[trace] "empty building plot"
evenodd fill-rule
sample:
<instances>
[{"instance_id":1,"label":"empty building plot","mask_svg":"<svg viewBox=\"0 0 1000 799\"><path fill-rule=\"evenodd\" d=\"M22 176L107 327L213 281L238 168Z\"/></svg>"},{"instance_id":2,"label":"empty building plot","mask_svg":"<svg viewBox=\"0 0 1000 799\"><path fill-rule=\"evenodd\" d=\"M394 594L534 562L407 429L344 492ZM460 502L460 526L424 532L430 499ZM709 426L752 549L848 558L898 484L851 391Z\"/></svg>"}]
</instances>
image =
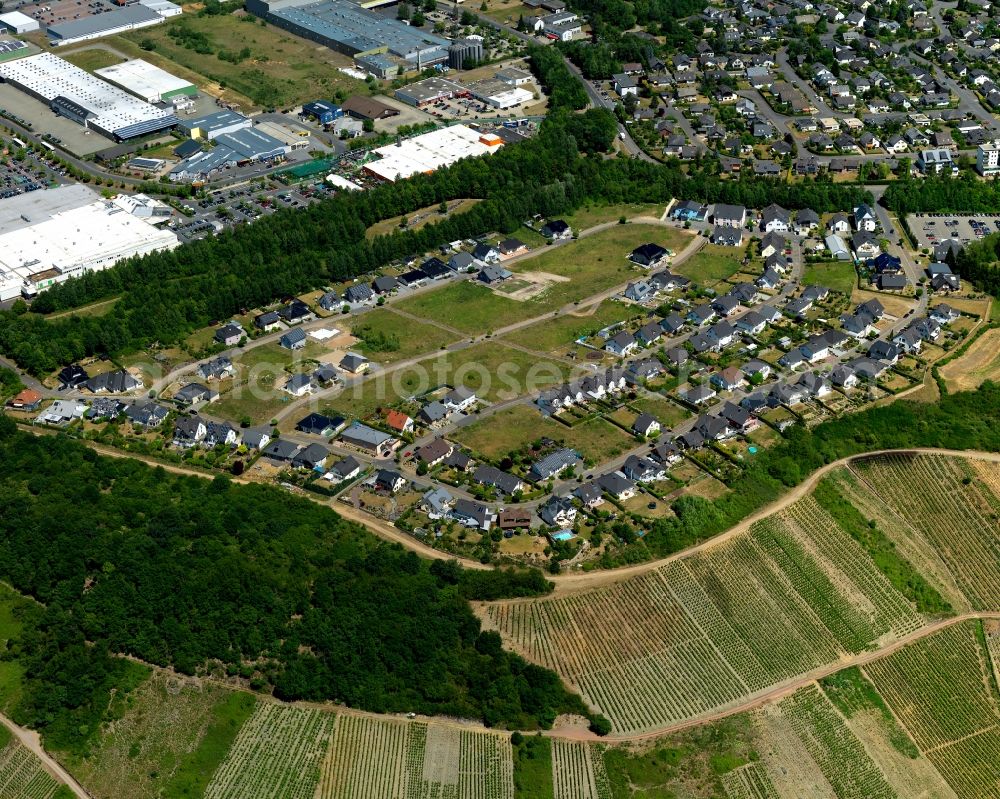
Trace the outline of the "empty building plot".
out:
<instances>
[{"instance_id":1,"label":"empty building plot","mask_svg":"<svg viewBox=\"0 0 1000 799\"><path fill-rule=\"evenodd\" d=\"M90 271L97 271L110 267L122 259L178 246L179 242L174 232L159 229L81 185L68 185L0 200L0 302L19 296L31 296L54 284Z\"/></svg>"},{"instance_id":2,"label":"empty building plot","mask_svg":"<svg viewBox=\"0 0 1000 799\"><path fill-rule=\"evenodd\" d=\"M108 137L119 141L147 134L171 127L178 122L172 111L158 108L124 91L52 54L42 53L37 55L0 64L0 77L30 95L46 103L52 110Z\"/></svg>"},{"instance_id":3,"label":"empty building plot","mask_svg":"<svg viewBox=\"0 0 1000 799\"><path fill-rule=\"evenodd\" d=\"M195 96L198 92L194 85L142 59L133 59L122 63L95 70L96 74L111 83L133 94L149 103L166 102L177 96Z\"/></svg>"},{"instance_id":4,"label":"empty building plot","mask_svg":"<svg viewBox=\"0 0 1000 799\"><path fill-rule=\"evenodd\" d=\"M390 182L421 173L429 173L467 157L480 156L496 151L502 144L502 140L493 134L484 134L463 125L457 125L441 129L374 150L380 159L364 165L365 170L376 177Z\"/></svg>"}]
</instances>

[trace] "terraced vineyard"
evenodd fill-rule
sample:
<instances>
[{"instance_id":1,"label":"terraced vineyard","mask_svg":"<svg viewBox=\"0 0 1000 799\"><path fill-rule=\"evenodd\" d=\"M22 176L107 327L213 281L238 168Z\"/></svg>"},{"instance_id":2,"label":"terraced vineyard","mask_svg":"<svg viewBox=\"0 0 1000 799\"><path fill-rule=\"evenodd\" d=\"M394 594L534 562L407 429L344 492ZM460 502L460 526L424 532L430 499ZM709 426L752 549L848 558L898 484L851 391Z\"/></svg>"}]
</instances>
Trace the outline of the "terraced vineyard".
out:
<instances>
[{"instance_id":1,"label":"terraced vineyard","mask_svg":"<svg viewBox=\"0 0 1000 799\"><path fill-rule=\"evenodd\" d=\"M328 746L335 718L331 713L280 705L270 702L259 702L251 718L241 728L226 757L208 785L205 795L206 799L245 799L252 796L256 799L312 799L320 777L320 764Z\"/></svg>"},{"instance_id":2,"label":"terraced vineyard","mask_svg":"<svg viewBox=\"0 0 1000 799\"><path fill-rule=\"evenodd\" d=\"M981 639L979 622L970 622L952 627L867 666L865 670L876 687L918 745L959 796L1000 797L1000 706L995 675Z\"/></svg>"},{"instance_id":3,"label":"terraced vineyard","mask_svg":"<svg viewBox=\"0 0 1000 799\"><path fill-rule=\"evenodd\" d=\"M322 769L317 799L378 799L389 796L404 799L513 799L513 763L509 738L505 735L470 731L446 724L413 722L398 719L341 715L338 719Z\"/></svg>"},{"instance_id":4,"label":"terraced vineyard","mask_svg":"<svg viewBox=\"0 0 1000 799\"><path fill-rule=\"evenodd\" d=\"M601 753L598 749L586 743L557 740L552 742L553 779L554 799L611 799L611 789Z\"/></svg>"},{"instance_id":5,"label":"terraced vineyard","mask_svg":"<svg viewBox=\"0 0 1000 799\"><path fill-rule=\"evenodd\" d=\"M639 576L589 592L529 602L502 603L485 607L485 623L498 630L515 649L561 674L624 733L648 730L724 707L846 654L876 647L919 628L922 619L855 542L822 507L809 497L754 525L749 532Z\"/></svg>"},{"instance_id":6,"label":"terraced vineyard","mask_svg":"<svg viewBox=\"0 0 1000 799\"><path fill-rule=\"evenodd\" d=\"M40 761L30 750L12 738L0 752L0 797L7 799L52 799L59 788L59 784L43 767Z\"/></svg>"}]
</instances>

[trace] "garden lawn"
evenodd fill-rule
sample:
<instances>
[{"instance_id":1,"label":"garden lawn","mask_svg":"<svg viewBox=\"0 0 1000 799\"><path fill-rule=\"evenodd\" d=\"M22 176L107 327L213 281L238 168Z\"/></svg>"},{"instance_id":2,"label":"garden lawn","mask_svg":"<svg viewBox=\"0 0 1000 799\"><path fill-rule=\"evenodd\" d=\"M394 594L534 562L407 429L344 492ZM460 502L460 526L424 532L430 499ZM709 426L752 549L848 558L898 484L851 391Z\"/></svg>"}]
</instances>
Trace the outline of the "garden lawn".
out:
<instances>
[{"instance_id":1,"label":"garden lawn","mask_svg":"<svg viewBox=\"0 0 1000 799\"><path fill-rule=\"evenodd\" d=\"M640 412L648 413L655 417L665 429L671 428L692 415L689 411L677 404L661 396L647 393L640 393L636 400L628 403Z\"/></svg>"},{"instance_id":2,"label":"garden lawn","mask_svg":"<svg viewBox=\"0 0 1000 799\"><path fill-rule=\"evenodd\" d=\"M854 265L848 261L829 261L831 262L807 263L805 266L802 281L804 285L817 284L850 296L857 283L857 275Z\"/></svg>"}]
</instances>

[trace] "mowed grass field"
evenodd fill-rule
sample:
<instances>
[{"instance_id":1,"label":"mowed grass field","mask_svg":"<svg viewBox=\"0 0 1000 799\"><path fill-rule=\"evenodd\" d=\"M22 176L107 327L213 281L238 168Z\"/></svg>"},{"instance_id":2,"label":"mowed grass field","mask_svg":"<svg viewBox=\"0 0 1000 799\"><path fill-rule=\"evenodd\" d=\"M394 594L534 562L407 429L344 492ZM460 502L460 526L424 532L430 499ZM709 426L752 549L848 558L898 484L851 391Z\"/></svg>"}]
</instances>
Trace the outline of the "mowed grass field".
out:
<instances>
[{"instance_id":1,"label":"mowed grass field","mask_svg":"<svg viewBox=\"0 0 1000 799\"><path fill-rule=\"evenodd\" d=\"M994 328L986 331L974 342L965 353L941 367L940 372L950 391L974 390L987 380L1000 380L1000 328Z\"/></svg>"},{"instance_id":2,"label":"mowed grass field","mask_svg":"<svg viewBox=\"0 0 1000 799\"><path fill-rule=\"evenodd\" d=\"M543 437L547 437L563 445L576 450L588 461L608 460L626 451L635 444L634 440L617 427L601 419L590 420L571 428L543 416L534 405L523 404L502 410L456 431L450 439L490 459L497 459L522 448Z\"/></svg>"},{"instance_id":3,"label":"mowed grass field","mask_svg":"<svg viewBox=\"0 0 1000 799\"><path fill-rule=\"evenodd\" d=\"M362 340L352 346L351 350L363 353L373 361L383 364L389 364L430 353L456 340L457 336L432 324L422 323L393 312L387 308L377 308L354 319L351 323L352 332L367 328L398 340L399 349L376 351Z\"/></svg>"},{"instance_id":4,"label":"mowed grass field","mask_svg":"<svg viewBox=\"0 0 1000 799\"><path fill-rule=\"evenodd\" d=\"M435 320L470 334L479 334L498 330L521 321L538 317L641 277L647 273L627 262L627 255L640 244L652 241L676 252L692 238L690 233L653 225L616 226L567 244L540 249L530 256L505 264L516 275L522 273L545 273L566 279L553 283L540 293L524 301L513 300L473 281L464 281L396 303L397 307L426 319Z\"/></svg>"},{"instance_id":5,"label":"mowed grass field","mask_svg":"<svg viewBox=\"0 0 1000 799\"><path fill-rule=\"evenodd\" d=\"M498 630L515 650L556 671L622 733L641 732L713 712L814 668L904 637L926 623L917 606L936 612L953 607L1000 611L1000 554L995 546L996 513L1000 503L1000 466L992 462L954 457L903 454L859 459L849 467L859 475L851 493L840 493L841 481L820 484L813 492L735 536L647 573L566 597L485 605L481 610L486 627Z\"/></svg>"},{"instance_id":6,"label":"mowed grass field","mask_svg":"<svg viewBox=\"0 0 1000 799\"><path fill-rule=\"evenodd\" d=\"M701 250L671 271L687 277L704 287L711 286L732 276L742 268L741 262L744 255L744 248L728 247L712 244L706 244Z\"/></svg>"},{"instance_id":7,"label":"mowed grass field","mask_svg":"<svg viewBox=\"0 0 1000 799\"><path fill-rule=\"evenodd\" d=\"M419 396L437 387L464 385L489 402L509 400L524 394L535 392L566 379L570 369L568 364L555 360L540 360L536 355L505 346L499 341L485 341L466 348L437 355L384 374L378 374L346 390L328 403L328 408L348 417L367 418L378 408L389 406L413 396Z\"/></svg>"},{"instance_id":8,"label":"mowed grass field","mask_svg":"<svg viewBox=\"0 0 1000 799\"><path fill-rule=\"evenodd\" d=\"M406 230L417 230L429 224L445 220L453 215L462 213L469 210L478 203L479 199L466 198L447 202L448 210L446 214L440 214L440 204L425 207L406 215L400 215L377 222L366 230L366 237L370 239L380 235L385 235L400 229L400 223L405 216L407 220Z\"/></svg>"},{"instance_id":9,"label":"mowed grass field","mask_svg":"<svg viewBox=\"0 0 1000 799\"><path fill-rule=\"evenodd\" d=\"M644 312L640 309L615 300L607 300L577 313L567 314L557 317L543 320L507 334L503 339L542 352L554 352L568 346L582 336L589 336L612 324L625 321L642 316Z\"/></svg>"},{"instance_id":10,"label":"mowed grass field","mask_svg":"<svg viewBox=\"0 0 1000 799\"><path fill-rule=\"evenodd\" d=\"M802 283L806 285L816 284L844 294L850 296L857 284L857 273L853 264L848 261L833 261L817 263L807 263L804 268Z\"/></svg>"},{"instance_id":11,"label":"mowed grass field","mask_svg":"<svg viewBox=\"0 0 1000 799\"><path fill-rule=\"evenodd\" d=\"M141 29L107 39L109 45L118 49L119 39L136 46L141 43L154 45L152 52L141 48L142 57L154 61L145 52L204 77L197 82L200 86L207 81L218 86L231 89L247 98L258 108L288 108L316 98L331 98L339 88L348 93L366 92L365 84L339 72L338 68L352 65L350 59L331 50L270 25L262 25L257 18L240 11L228 15L202 16L187 14L170 19L165 24ZM202 53L184 46L173 35L179 31L188 32L189 41L201 35L212 52ZM250 57L237 63L219 59L219 52L237 54L249 47Z\"/></svg>"}]
</instances>

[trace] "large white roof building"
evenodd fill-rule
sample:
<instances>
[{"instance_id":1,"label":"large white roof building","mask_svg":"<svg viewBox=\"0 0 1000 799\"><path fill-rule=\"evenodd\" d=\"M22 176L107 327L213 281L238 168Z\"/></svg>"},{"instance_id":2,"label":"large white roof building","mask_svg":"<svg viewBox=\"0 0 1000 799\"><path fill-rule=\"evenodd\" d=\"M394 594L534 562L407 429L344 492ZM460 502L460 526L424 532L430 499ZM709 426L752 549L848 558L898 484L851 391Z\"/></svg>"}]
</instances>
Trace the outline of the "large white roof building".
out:
<instances>
[{"instance_id":1,"label":"large white roof building","mask_svg":"<svg viewBox=\"0 0 1000 799\"><path fill-rule=\"evenodd\" d=\"M133 59L124 62L95 70L95 74L135 95L149 103L167 101L178 95L193 95L198 92L194 85L142 59Z\"/></svg>"},{"instance_id":2,"label":"large white roof building","mask_svg":"<svg viewBox=\"0 0 1000 799\"><path fill-rule=\"evenodd\" d=\"M156 107L50 53L40 54L0 64L0 77L47 104L59 113L114 139L121 140L153 132L173 126L178 121L172 111Z\"/></svg>"},{"instance_id":3,"label":"large white roof building","mask_svg":"<svg viewBox=\"0 0 1000 799\"><path fill-rule=\"evenodd\" d=\"M399 143L375 149L374 153L380 156L379 160L365 164L365 169L376 177L392 182L420 173L429 173L439 168L450 165L464 158L483 155L496 151L503 143L495 134L483 134L464 125L454 125L405 140Z\"/></svg>"},{"instance_id":4,"label":"large white roof building","mask_svg":"<svg viewBox=\"0 0 1000 799\"><path fill-rule=\"evenodd\" d=\"M87 272L105 269L128 257L176 247L180 242L172 231L159 229L81 185L70 185L25 194L0 200L0 301L12 299L23 294L30 296L54 284Z\"/></svg>"}]
</instances>

